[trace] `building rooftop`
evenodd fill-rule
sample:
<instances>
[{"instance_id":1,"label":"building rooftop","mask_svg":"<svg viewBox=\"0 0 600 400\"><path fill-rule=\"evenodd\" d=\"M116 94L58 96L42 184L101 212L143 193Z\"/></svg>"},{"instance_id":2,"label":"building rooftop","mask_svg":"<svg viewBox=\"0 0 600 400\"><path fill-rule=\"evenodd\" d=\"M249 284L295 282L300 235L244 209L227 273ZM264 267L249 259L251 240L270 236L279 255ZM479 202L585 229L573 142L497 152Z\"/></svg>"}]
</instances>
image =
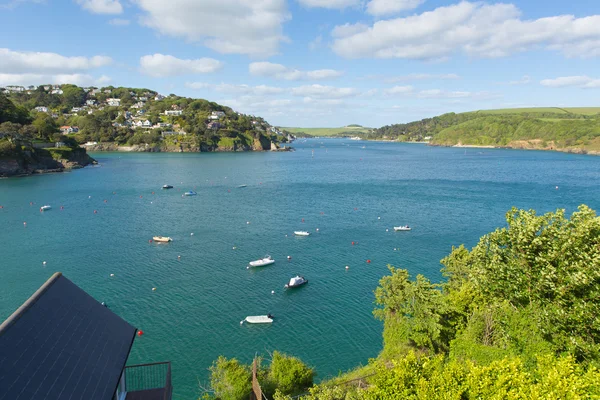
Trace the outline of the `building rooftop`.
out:
<instances>
[{"instance_id":1,"label":"building rooftop","mask_svg":"<svg viewBox=\"0 0 600 400\"><path fill-rule=\"evenodd\" d=\"M0 400L57 399L111 399L115 392L136 334L136 329L93 298L60 273L56 273L0 326Z\"/></svg>"}]
</instances>

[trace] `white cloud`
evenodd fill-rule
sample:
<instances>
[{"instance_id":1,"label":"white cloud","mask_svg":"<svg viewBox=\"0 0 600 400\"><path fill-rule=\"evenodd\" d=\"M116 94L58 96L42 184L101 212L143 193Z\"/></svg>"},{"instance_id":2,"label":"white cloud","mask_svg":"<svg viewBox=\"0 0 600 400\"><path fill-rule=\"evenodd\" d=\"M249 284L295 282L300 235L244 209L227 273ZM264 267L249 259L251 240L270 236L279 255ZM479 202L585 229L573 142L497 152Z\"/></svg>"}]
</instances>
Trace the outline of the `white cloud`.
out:
<instances>
[{"instance_id":1,"label":"white cloud","mask_svg":"<svg viewBox=\"0 0 600 400\"><path fill-rule=\"evenodd\" d=\"M211 58L189 59L180 59L169 55L157 54L151 55L147 55L140 58L140 63L141 71L146 74L155 77L181 76L182 75L213 73L223 67L221 62Z\"/></svg>"},{"instance_id":2,"label":"white cloud","mask_svg":"<svg viewBox=\"0 0 600 400\"><path fill-rule=\"evenodd\" d=\"M454 91L449 91L438 89L432 89L430 90L423 90L416 93L416 97L423 99L461 99L467 98L481 100L487 100L496 99L502 97L501 94L482 91L482 92Z\"/></svg>"},{"instance_id":3,"label":"white cloud","mask_svg":"<svg viewBox=\"0 0 600 400\"><path fill-rule=\"evenodd\" d=\"M371 0L367 5L367 13L375 16L379 16L393 14L403 11L415 9L420 5L426 1L424 0Z\"/></svg>"},{"instance_id":4,"label":"white cloud","mask_svg":"<svg viewBox=\"0 0 600 400\"><path fill-rule=\"evenodd\" d=\"M600 56L600 15L577 18L571 15L554 16L532 20L521 19L521 11L513 4L497 4L473 3L465 1L457 4L438 8L424 13L406 17L379 21L370 26L359 24L351 25L347 24L335 27L331 33L334 38L332 48L338 55L348 58L397 58L430 60L443 59L457 53L462 53L476 57L502 57L536 48L540 48L558 51L569 57L587 57Z\"/></svg>"},{"instance_id":5,"label":"white cloud","mask_svg":"<svg viewBox=\"0 0 600 400\"><path fill-rule=\"evenodd\" d=\"M394 86L394 87L384 90L384 93L388 95L401 95L410 94L414 91L412 86Z\"/></svg>"},{"instance_id":6,"label":"white cloud","mask_svg":"<svg viewBox=\"0 0 600 400\"><path fill-rule=\"evenodd\" d=\"M283 88L268 86L264 85L252 86L244 84L227 84L229 83L214 84L199 82L186 82L186 87L196 90L208 89L224 93L230 93L261 96L279 94L284 92Z\"/></svg>"},{"instance_id":7,"label":"white cloud","mask_svg":"<svg viewBox=\"0 0 600 400\"><path fill-rule=\"evenodd\" d=\"M531 79L530 76L526 75L524 75L521 79L517 80L509 81L508 84L509 85L513 86L524 85L531 83Z\"/></svg>"},{"instance_id":8,"label":"white cloud","mask_svg":"<svg viewBox=\"0 0 600 400\"><path fill-rule=\"evenodd\" d=\"M15 51L5 48L0 48L0 73L19 74L33 73L42 74L57 74L61 73L83 71L108 65L113 61L110 57L103 56L83 57L79 56L75 57L67 57L56 53L36 52L23 52Z\"/></svg>"},{"instance_id":9,"label":"white cloud","mask_svg":"<svg viewBox=\"0 0 600 400\"><path fill-rule=\"evenodd\" d=\"M322 35L318 35L314 40L309 43L309 49L312 51L319 49L322 45L323 38Z\"/></svg>"},{"instance_id":10,"label":"white cloud","mask_svg":"<svg viewBox=\"0 0 600 400\"><path fill-rule=\"evenodd\" d=\"M118 26L126 26L130 24L130 20L117 18L115 18L110 20L107 22L111 25Z\"/></svg>"},{"instance_id":11,"label":"white cloud","mask_svg":"<svg viewBox=\"0 0 600 400\"><path fill-rule=\"evenodd\" d=\"M111 79L104 75L98 78L92 76L87 74L58 74L54 75L30 73L18 74L12 74L0 73L0 86L11 85L53 84L73 84L81 86L98 85L104 84L110 81Z\"/></svg>"},{"instance_id":12,"label":"white cloud","mask_svg":"<svg viewBox=\"0 0 600 400\"><path fill-rule=\"evenodd\" d=\"M11 10L15 8L24 3L44 4L47 0L13 0L6 3L1 3L0 5L0 9L6 9Z\"/></svg>"},{"instance_id":13,"label":"white cloud","mask_svg":"<svg viewBox=\"0 0 600 400\"><path fill-rule=\"evenodd\" d=\"M119 0L76 0L77 3L82 6L82 8L90 12L98 14L120 14L123 12L123 8Z\"/></svg>"},{"instance_id":14,"label":"white cloud","mask_svg":"<svg viewBox=\"0 0 600 400\"><path fill-rule=\"evenodd\" d=\"M353 97L360 95L360 93L357 89L353 88L341 88L329 86L324 86L315 84L313 85L309 85L292 88L291 93L296 96L308 97L312 98L325 99L335 99Z\"/></svg>"},{"instance_id":15,"label":"white cloud","mask_svg":"<svg viewBox=\"0 0 600 400\"><path fill-rule=\"evenodd\" d=\"M289 68L283 65L267 62L254 62L249 65L249 71L251 75L269 77L276 79L289 80L319 80L323 79L336 78L344 74L340 71L328 69L305 71Z\"/></svg>"},{"instance_id":16,"label":"white cloud","mask_svg":"<svg viewBox=\"0 0 600 400\"><path fill-rule=\"evenodd\" d=\"M557 88L568 87L593 88L600 88L600 79L588 77L589 76L569 76L565 77L560 77L552 79L546 79L541 81L540 84L544 86Z\"/></svg>"},{"instance_id":17,"label":"white cloud","mask_svg":"<svg viewBox=\"0 0 600 400\"><path fill-rule=\"evenodd\" d=\"M286 8L286 0L174 0L170 1L158 0L133 0L145 13L141 18L142 24L152 28L165 35L184 38L190 41L200 41L206 46L218 52L228 54L232 53L259 56L269 56L276 53L281 42L287 40L283 34L282 24L290 18Z\"/></svg>"},{"instance_id":18,"label":"white cloud","mask_svg":"<svg viewBox=\"0 0 600 400\"><path fill-rule=\"evenodd\" d=\"M447 74L439 74L417 73L413 73L411 74L394 77L390 77L384 78L384 81L391 83L396 82L410 81L425 80L453 80L460 79L459 75L453 73Z\"/></svg>"},{"instance_id":19,"label":"white cloud","mask_svg":"<svg viewBox=\"0 0 600 400\"><path fill-rule=\"evenodd\" d=\"M321 8L334 9L341 9L352 6L356 6L360 4L360 0L296 0L301 4L307 7L313 8L317 8L317 7Z\"/></svg>"}]
</instances>

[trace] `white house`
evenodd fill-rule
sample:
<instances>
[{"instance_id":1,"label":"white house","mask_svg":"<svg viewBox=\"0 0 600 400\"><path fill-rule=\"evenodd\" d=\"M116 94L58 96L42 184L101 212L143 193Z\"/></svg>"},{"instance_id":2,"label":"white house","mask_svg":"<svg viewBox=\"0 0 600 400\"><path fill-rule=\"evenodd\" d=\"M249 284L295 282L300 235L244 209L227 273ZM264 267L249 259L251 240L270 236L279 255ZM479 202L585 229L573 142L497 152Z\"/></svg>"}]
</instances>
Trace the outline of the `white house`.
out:
<instances>
[{"instance_id":1,"label":"white house","mask_svg":"<svg viewBox=\"0 0 600 400\"><path fill-rule=\"evenodd\" d=\"M66 134L64 135L71 133L77 133L79 130L79 128L75 126L61 126L60 129L61 133Z\"/></svg>"},{"instance_id":2,"label":"white house","mask_svg":"<svg viewBox=\"0 0 600 400\"><path fill-rule=\"evenodd\" d=\"M152 123L148 120L145 120L142 125L143 127L148 128L152 127Z\"/></svg>"},{"instance_id":3,"label":"white house","mask_svg":"<svg viewBox=\"0 0 600 400\"><path fill-rule=\"evenodd\" d=\"M34 110L38 112L42 112L46 113L48 112L48 108L44 106L37 106L39 107L35 107Z\"/></svg>"},{"instance_id":4,"label":"white house","mask_svg":"<svg viewBox=\"0 0 600 400\"><path fill-rule=\"evenodd\" d=\"M73 107L71 111L71 113L77 113L83 110L82 109L81 107Z\"/></svg>"},{"instance_id":5,"label":"white house","mask_svg":"<svg viewBox=\"0 0 600 400\"><path fill-rule=\"evenodd\" d=\"M166 97L160 94L157 94L154 99L156 100L154 101L159 101L164 99Z\"/></svg>"},{"instance_id":6,"label":"white house","mask_svg":"<svg viewBox=\"0 0 600 400\"><path fill-rule=\"evenodd\" d=\"M148 98L146 97L140 97L137 99L141 102L147 102L148 100Z\"/></svg>"},{"instance_id":7,"label":"white house","mask_svg":"<svg viewBox=\"0 0 600 400\"><path fill-rule=\"evenodd\" d=\"M21 92L25 91L25 88L21 86L10 85L5 88L11 92Z\"/></svg>"},{"instance_id":8,"label":"white house","mask_svg":"<svg viewBox=\"0 0 600 400\"><path fill-rule=\"evenodd\" d=\"M111 106L116 107L120 106L120 102L121 100L117 98L109 98L106 100L108 105Z\"/></svg>"},{"instance_id":9,"label":"white house","mask_svg":"<svg viewBox=\"0 0 600 400\"><path fill-rule=\"evenodd\" d=\"M164 114L166 115L175 116L179 116L183 114L183 111L181 110L166 110Z\"/></svg>"},{"instance_id":10,"label":"white house","mask_svg":"<svg viewBox=\"0 0 600 400\"><path fill-rule=\"evenodd\" d=\"M86 105L91 106L95 105L96 103L96 101L94 100L86 100Z\"/></svg>"},{"instance_id":11,"label":"white house","mask_svg":"<svg viewBox=\"0 0 600 400\"><path fill-rule=\"evenodd\" d=\"M63 90L61 89L53 89L51 92L51 94L56 94L61 95L63 94Z\"/></svg>"}]
</instances>

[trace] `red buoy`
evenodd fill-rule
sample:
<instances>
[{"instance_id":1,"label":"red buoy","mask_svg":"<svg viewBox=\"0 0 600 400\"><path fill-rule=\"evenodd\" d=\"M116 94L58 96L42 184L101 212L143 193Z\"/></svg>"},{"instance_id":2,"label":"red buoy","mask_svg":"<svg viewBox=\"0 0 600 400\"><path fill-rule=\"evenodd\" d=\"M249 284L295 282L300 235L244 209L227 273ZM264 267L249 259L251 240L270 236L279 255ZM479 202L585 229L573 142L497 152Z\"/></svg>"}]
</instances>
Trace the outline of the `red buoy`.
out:
<instances>
[{"instance_id":1,"label":"red buoy","mask_svg":"<svg viewBox=\"0 0 600 400\"><path fill-rule=\"evenodd\" d=\"M301 222L305 222L304 218L302 218Z\"/></svg>"},{"instance_id":2,"label":"red buoy","mask_svg":"<svg viewBox=\"0 0 600 400\"><path fill-rule=\"evenodd\" d=\"M150 243L152 243L152 239L151 239L147 241Z\"/></svg>"},{"instance_id":3,"label":"red buoy","mask_svg":"<svg viewBox=\"0 0 600 400\"><path fill-rule=\"evenodd\" d=\"M153 190L152 194L154 195L155 193Z\"/></svg>"},{"instance_id":4,"label":"red buoy","mask_svg":"<svg viewBox=\"0 0 600 400\"><path fill-rule=\"evenodd\" d=\"M142 198L144 197L140 195L140 198Z\"/></svg>"},{"instance_id":5,"label":"red buoy","mask_svg":"<svg viewBox=\"0 0 600 400\"><path fill-rule=\"evenodd\" d=\"M368 258L366 262L368 263L371 263L371 260L369 259Z\"/></svg>"},{"instance_id":6,"label":"red buoy","mask_svg":"<svg viewBox=\"0 0 600 400\"><path fill-rule=\"evenodd\" d=\"M352 241L352 245L355 245L355 243L356 242Z\"/></svg>"},{"instance_id":7,"label":"red buoy","mask_svg":"<svg viewBox=\"0 0 600 400\"><path fill-rule=\"evenodd\" d=\"M138 330L137 335L139 336L141 336L145 333L141 330Z\"/></svg>"},{"instance_id":8,"label":"red buoy","mask_svg":"<svg viewBox=\"0 0 600 400\"><path fill-rule=\"evenodd\" d=\"M0 206L0 209L3 209L3 206Z\"/></svg>"}]
</instances>

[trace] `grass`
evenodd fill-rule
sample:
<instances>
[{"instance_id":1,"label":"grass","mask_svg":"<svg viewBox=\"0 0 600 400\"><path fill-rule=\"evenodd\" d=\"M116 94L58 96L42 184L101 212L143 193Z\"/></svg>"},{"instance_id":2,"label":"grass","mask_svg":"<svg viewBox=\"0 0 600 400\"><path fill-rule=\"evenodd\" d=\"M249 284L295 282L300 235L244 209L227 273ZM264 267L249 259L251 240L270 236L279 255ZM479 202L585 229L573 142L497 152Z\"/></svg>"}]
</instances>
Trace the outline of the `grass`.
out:
<instances>
[{"instance_id":1,"label":"grass","mask_svg":"<svg viewBox=\"0 0 600 400\"><path fill-rule=\"evenodd\" d=\"M571 108L549 107L539 107L535 108L525 108L503 109L482 110L472 111L476 113L495 114L508 114L531 113L562 113L567 114L571 113L573 114L592 115L600 113L600 107L581 107Z\"/></svg>"},{"instance_id":2,"label":"grass","mask_svg":"<svg viewBox=\"0 0 600 400\"><path fill-rule=\"evenodd\" d=\"M305 133L309 135L316 136L335 136L341 134L352 134L367 133L372 129L360 126L345 126L347 127L331 128L312 128L290 127L282 127L281 129L288 131L292 133Z\"/></svg>"}]
</instances>

